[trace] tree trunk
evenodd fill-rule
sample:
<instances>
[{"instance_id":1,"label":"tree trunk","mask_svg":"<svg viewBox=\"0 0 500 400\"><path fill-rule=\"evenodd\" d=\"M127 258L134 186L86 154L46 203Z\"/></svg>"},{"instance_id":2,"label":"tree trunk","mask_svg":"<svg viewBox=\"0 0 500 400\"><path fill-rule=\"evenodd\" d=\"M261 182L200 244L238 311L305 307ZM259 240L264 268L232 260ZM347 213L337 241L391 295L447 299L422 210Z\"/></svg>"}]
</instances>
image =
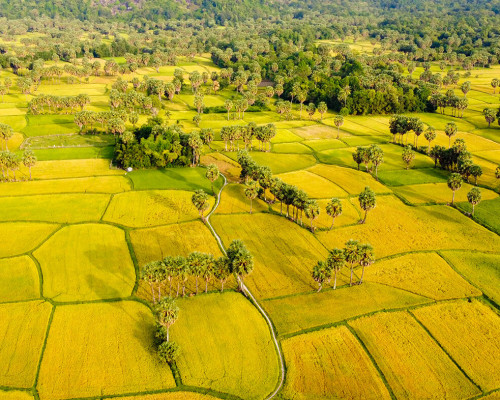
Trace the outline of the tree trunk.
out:
<instances>
[{"instance_id":1,"label":"tree trunk","mask_svg":"<svg viewBox=\"0 0 500 400\"><path fill-rule=\"evenodd\" d=\"M251 198L250 200L250 214L252 214L252 202L253 202Z\"/></svg>"},{"instance_id":2,"label":"tree trunk","mask_svg":"<svg viewBox=\"0 0 500 400\"><path fill-rule=\"evenodd\" d=\"M476 205L472 204L472 216L474 216L474 212L475 206Z\"/></svg>"},{"instance_id":3,"label":"tree trunk","mask_svg":"<svg viewBox=\"0 0 500 400\"><path fill-rule=\"evenodd\" d=\"M335 291L337 284L337 269L335 269L334 272L334 288L333 288Z\"/></svg>"},{"instance_id":4,"label":"tree trunk","mask_svg":"<svg viewBox=\"0 0 500 400\"><path fill-rule=\"evenodd\" d=\"M30 182L32 179L32 175L31 168L32 168L30 164L29 169L29 176Z\"/></svg>"},{"instance_id":5,"label":"tree trunk","mask_svg":"<svg viewBox=\"0 0 500 400\"><path fill-rule=\"evenodd\" d=\"M452 193L453 191L452 198L452 203L450 204L454 205L454 202L455 192L453 189Z\"/></svg>"},{"instance_id":6,"label":"tree trunk","mask_svg":"<svg viewBox=\"0 0 500 400\"><path fill-rule=\"evenodd\" d=\"M361 280L360 278L359 284L362 284L363 280L365 267L363 265L362 271Z\"/></svg>"},{"instance_id":7,"label":"tree trunk","mask_svg":"<svg viewBox=\"0 0 500 400\"><path fill-rule=\"evenodd\" d=\"M206 280L205 291L206 294L208 290L208 280Z\"/></svg>"},{"instance_id":8,"label":"tree trunk","mask_svg":"<svg viewBox=\"0 0 500 400\"><path fill-rule=\"evenodd\" d=\"M161 301L161 283L159 283L158 286L158 301Z\"/></svg>"},{"instance_id":9,"label":"tree trunk","mask_svg":"<svg viewBox=\"0 0 500 400\"><path fill-rule=\"evenodd\" d=\"M364 218L362 222L364 224L366 222L367 214L368 210L365 210L365 213Z\"/></svg>"},{"instance_id":10,"label":"tree trunk","mask_svg":"<svg viewBox=\"0 0 500 400\"><path fill-rule=\"evenodd\" d=\"M322 283L318 283L319 286L317 292L319 293L321 291L322 287Z\"/></svg>"},{"instance_id":11,"label":"tree trunk","mask_svg":"<svg viewBox=\"0 0 500 400\"><path fill-rule=\"evenodd\" d=\"M376 180L378 181L378 163L375 167Z\"/></svg>"},{"instance_id":12,"label":"tree trunk","mask_svg":"<svg viewBox=\"0 0 500 400\"><path fill-rule=\"evenodd\" d=\"M330 229L331 230L333 228L334 224L335 217L332 217L332 223Z\"/></svg>"},{"instance_id":13,"label":"tree trunk","mask_svg":"<svg viewBox=\"0 0 500 400\"><path fill-rule=\"evenodd\" d=\"M166 341L169 342L169 329L170 325L167 325L167 333L166 337L167 335Z\"/></svg>"},{"instance_id":14,"label":"tree trunk","mask_svg":"<svg viewBox=\"0 0 500 400\"><path fill-rule=\"evenodd\" d=\"M225 281L221 280L221 293L223 293L224 289L224 282Z\"/></svg>"},{"instance_id":15,"label":"tree trunk","mask_svg":"<svg viewBox=\"0 0 500 400\"><path fill-rule=\"evenodd\" d=\"M337 126L338 130L337 139L339 139L340 138L339 129L341 127Z\"/></svg>"},{"instance_id":16,"label":"tree trunk","mask_svg":"<svg viewBox=\"0 0 500 400\"><path fill-rule=\"evenodd\" d=\"M177 282L177 290L176 297L180 296L179 295L180 284L181 283Z\"/></svg>"},{"instance_id":17,"label":"tree trunk","mask_svg":"<svg viewBox=\"0 0 500 400\"><path fill-rule=\"evenodd\" d=\"M198 294L198 276L196 276L196 294Z\"/></svg>"},{"instance_id":18,"label":"tree trunk","mask_svg":"<svg viewBox=\"0 0 500 400\"><path fill-rule=\"evenodd\" d=\"M283 203L284 202L280 201L281 204L280 215L284 214L283 213Z\"/></svg>"},{"instance_id":19,"label":"tree trunk","mask_svg":"<svg viewBox=\"0 0 500 400\"><path fill-rule=\"evenodd\" d=\"M156 302L155 299L155 294L153 284L150 284L152 294L153 304Z\"/></svg>"},{"instance_id":20,"label":"tree trunk","mask_svg":"<svg viewBox=\"0 0 500 400\"><path fill-rule=\"evenodd\" d=\"M182 296L185 297L185 282L183 282L182 289Z\"/></svg>"},{"instance_id":21,"label":"tree trunk","mask_svg":"<svg viewBox=\"0 0 500 400\"><path fill-rule=\"evenodd\" d=\"M351 271L350 278L350 282L349 286L352 286L353 270L353 266L351 264Z\"/></svg>"}]
</instances>

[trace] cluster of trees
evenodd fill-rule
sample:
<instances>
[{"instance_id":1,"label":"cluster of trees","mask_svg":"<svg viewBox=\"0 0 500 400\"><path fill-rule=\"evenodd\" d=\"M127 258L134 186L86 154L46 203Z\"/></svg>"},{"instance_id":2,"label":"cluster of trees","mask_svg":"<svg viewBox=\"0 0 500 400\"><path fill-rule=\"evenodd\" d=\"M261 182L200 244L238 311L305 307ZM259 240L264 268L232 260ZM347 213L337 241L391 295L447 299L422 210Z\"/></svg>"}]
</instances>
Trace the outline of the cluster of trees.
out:
<instances>
[{"instance_id":1,"label":"cluster of trees","mask_svg":"<svg viewBox=\"0 0 500 400\"><path fill-rule=\"evenodd\" d=\"M457 190L458 190L462 187L463 181L462 176L458 173L452 173L449 177L447 183L448 187L452 190L452 200L451 205L454 205L455 194ZM480 203L482 197L480 189L478 187L474 187L467 193L467 198L472 207L472 211L471 215L474 215L475 206Z\"/></svg>"},{"instance_id":2,"label":"cluster of trees","mask_svg":"<svg viewBox=\"0 0 500 400\"><path fill-rule=\"evenodd\" d=\"M2 172L2 181L17 181L16 177L16 173L20 168L22 164L29 169L29 179L32 180L32 167L36 165L37 159L35 155L32 150L26 149L21 156L7 150L3 151L0 151L0 169ZM10 176L10 172L12 173L12 177Z\"/></svg>"},{"instance_id":3,"label":"cluster of trees","mask_svg":"<svg viewBox=\"0 0 500 400\"><path fill-rule=\"evenodd\" d=\"M318 261L312 270L312 278L318 283L318 292L320 292L325 282L329 284L333 274L334 284L333 289L335 290L337 286L337 275L346 265L350 270L350 281L349 286L353 285L353 271L356 266L362 267L362 273L358 284L362 284L363 281L365 268L371 265L375 262L373 247L369 243L364 244L352 239L345 243L345 247L341 249L336 248L329 251L328 255L325 261Z\"/></svg>"},{"instance_id":4,"label":"cluster of trees","mask_svg":"<svg viewBox=\"0 0 500 400\"><path fill-rule=\"evenodd\" d=\"M352 155L353 159L356 163L358 167L358 171L362 162L365 166L366 172L371 172L374 168L375 172L375 177L378 181L378 167L383 163L384 159L384 153L382 149L377 145L374 144L368 147L357 147L356 151Z\"/></svg>"},{"instance_id":5,"label":"cluster of trees","mask_svg":"<svg viewBox=\"0 0 500 400\"><path fill-rule=\"evenodd\" d=\"M42 94L33 98L28 104L29 111L34 115L43 113L56 114L73 114L76 108L79 108L81 112L90 102L90 97L86 94L79 94L75 96L58 96Z\"/></svg>"},{"instance_id":6,"label":"cluster of trees","mask_svg":"<svg viewBox=\"0 0 500 400\"><path fill-rule=\"evenodd\" d=\"M463 98L457 97L452 89L447 90L445 94L438 93L431 95L429 100L433 106L440 110L443 115L446 107L451 107L451 115L453 116L462 118L464 112L468 107L469 104L466 95L470 90L471 84L468 80L461 85L461 89L464 94Z\"/></svg>"},{"instance_id":7,"label":"cluster of trees","mask_svg":"<svg viewBox=\"0 0 500 400\"><path fill-rule=\"evenodd\" d=\"M276 129L275 124L271 123L264 125L258 126L253 122L251 122L247 125L242 125L224 126L221 130L221 138L225 143L225 151L239 151L239 140L243 141L245 150L252 150L252 140L255 139L259 141L260 145L260 150L265 151L271 151L271 140L276 134ZM229 144L229 150L228 147L228 142Z\"/></svg>"},{"instance_id":8,"label":"cluster of trees","mask_svg":"<svg viewBox=\"0 0 500 400\"><path fill-rule=\"evenodd\" d=\"M392 116L389 121L389 128L390 132L393 136L393 142L401 145L408 146L408 134L413 131L415 139L414 140L414 146L418 149L418 139L423 132L425 138L430 144L436 137L436 133L434 127L429 126L425 130L425 126L419 117L411 117L396 114ZM451 121L450 126L456 127L455 123ZM452 134L450 131L450 137L456 133L456 129ZM406 134L406 142L404 143L404 138ZM397 140L397 135L399 135L399 140Z\"/></svg>"}]
</instances>

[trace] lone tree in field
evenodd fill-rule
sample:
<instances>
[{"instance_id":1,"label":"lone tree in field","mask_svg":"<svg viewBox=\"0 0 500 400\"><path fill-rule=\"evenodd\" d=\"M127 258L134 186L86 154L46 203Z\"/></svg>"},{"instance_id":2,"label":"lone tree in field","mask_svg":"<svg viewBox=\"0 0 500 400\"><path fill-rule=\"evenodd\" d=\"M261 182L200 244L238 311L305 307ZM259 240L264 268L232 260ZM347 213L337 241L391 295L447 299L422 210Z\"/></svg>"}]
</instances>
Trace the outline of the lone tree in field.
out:
<instances>
[{"instance_id":1,"label":"lone tree in field","mask_svg":"<svg viewBox=\"0 0 500 400\"><path fill-rule=\"evenodd\" d=\"M29 180L32 180L32 167L36 165L37 159L33 151L29 149L26 149L23 154L22 161L25 167L29 168Z\"/></svg>"},{"instance_id":2,"label":"lone tree in field","mask_svg":"<svg viewBox=\"0 0 500 400\"><path fill-rule=\"evenodd\" d=\"M495 95L496 89L499 85L500 87L500 80L496 78L493 78L491 82L491 86L493 87L494 93Z\"/></svg>"},{"instance_id":3,"label":"lone tree in field","mask_svg":"<svg viewBox=\"0 0 500 400\"><path fill-rule=\"evenodd\" d=\"M238 240L233 240L227 250L227 255L231 268L231 272L238 276L238 282L240 291L243 291L244 277L249 274L253 271L254 263L252 254L249 252L242 241L237 239Z\"/></svg>"},{"instance_id":4,"label":"lone tree in field","mask_svg":"<svg viewBox=\"0 0 500 400\"><path fill-rule=\"evenodd\" d=\"M175 323L178 317L179 313L179 309L174 300L169 297L165 297L156 305L155 309L155 313L157 320L158 324L165 328L166 332L166 341L169 342L169 331L170 327Z\"/></svg>"},{"instance_id":5,"label":"lone tree in field","mask_svg":"<svg viewBox=\"0 0 500 400\"><path fill-rule=\"evenodd\" d=\"M449 138L449 149L451 146L451 137L455 135L457 133L458 129L457 125L453 122L450 122L446 124L445 131L446 136L450 137Z\"/></svg>"},{"instance_id":6,"label":"lone tree in field","mask_svg":"<svg viewBox=\"0 0 500 400\"><path fill-rule=\"evenodd\" d=\"M363 280L365 267L372 265L375 261L374 255L373 248L370 244L362 244L358 246L359 262L359 264L362 268L362 272L359 284L362 284Z\"/></svg>"},{"instance_id":7,"label":"lone tree in field","mask_svg":"<svg viewBox=\"0 0 500 400\"><path fill-rule=\"evenodd\" d=\"M345 264L345 255L343 250L339 249L334 249L329 252L326 263L329 269L334 271L334 285L333 289L335 290L337 285L337 273L342 269Z\"/></svg>"},{"instance_id":8,"label":"lone tree in field","mask_svg":"<svg viewBox=\"0 0 500 400\"><path fill-rule=\"evenodd\" d=\"M359 250L359 242L351 239L345 243L345 246L343 251L346 263L348 263L350 267L350 286L352 286L352 282L354 265L359 262L360 257Z\"/></svg>"},{"instance_id":9,"label":"lone tree in field","mask_svg":"<svg viewBox=\"0 0 500 400\"><path fill-rule=\"evenodd\" d=\"M316 111L316 107L314 103L310 102L307 107L307 111L310 120L312 119Z\"/></svg>"},{"instance_id":10,"label":"lone tree in field","mask_svg":"<svg viewBox=\"0 0 500 400\"><path fill-rule=\"evenodd\" d=\"M405 146L404 150L403 148L402 158L405 164L405 169L409 169L411 164L415 157L415 153L412 149L411 146Z\"/></svg>"},{"instance_id":11,"label":"lone tree in field","mask_svg":"<svg viewBox=\"0 0 500 400\"><path fill-rule=\"evenodd\" d=\"M436 132L434 127L429 126L426 130L424 134L425 139L428 141L428 148L427 152L429 153L431 144L432 141L436 139Z\"/></svg>"},{"instance_id":12,"label":"lone tree in field","mask_svg":"<svg viewBox=\"0 0 500 400\"><path fill-rule=\"evenodd\" d=\"M459 189L461 188L463 180L461 175L458 173L452 173L449 178L447 182L448 187L452 190L453 194L452 196L452 200L451 204L453 205L454 204L455 192Z\"/></svg>"},{"instance_id":13,"label":"lone tree in field","mask_svg":"<svg viewBox=\"0 0 500 400\"><path fill-rule=\"evenodd\" d=\"M472 207L472 211L471 215L474 216L475 206L481 202L482 197L480 189L476 187L474 187L468 192L467 197L468 201L471 205Z\"/></svg>"},{"instance_id":14,"label":"lone tree in field","mask_svg":"<svg viewBox=\"0 0 500 400\"><path fill-rule=\"evenodd\" d=\"M320 292L323 286L324 282L330 279L331 277L331 271L328 267L326 263L322 261L318 261L316 265L313 268L312 273L312 277L318 284L318 288L317 292Z\"/></svg>"},{"instance_id":15,"label":"lone tree in field","mask_svg":"<svg viewBox=\"0 0 500 400\"><path fill-rule=\"evenodd\" d=\"M475 181L475 185L477 186L477 180L483 173L481 166L477 165L478 164L473 164L470 168L469 173L474 177Z\"/></svg>"},{"instance_id":16,"label":"lone tree in field","mask_svg":"<svg viewBox=\"0 0 500 400\"><path fill-rule=\"evenodd\" d=\"M209 200L209 196L201 189L199 189L195 191L195 192L192 196L192 202L198 211L203 222L205 222L204 212L210 207Z\"/></svg>"},{"instance_id":17,"label":"lone tree in field","mask_svg":"<svg viewBox=\"0 0 500 400\"><path fill-rule=\"evenodd\" d=\"M213 183L217 180L220 174L218 167L214 164L211 164L207 166L206 177L211 183L211 189L213 194L215 195Z\"/></svg>"},{"instance_id":18,"label":"lone tree in field","mask_svg":"<svg viewBox=\"0 0 500 400\"><path fill-rule=\"evenodd\" d=\"M470 91L471 87L471 82L469 81L467 81L463 83L461 87L461 91L463 92L465 97L466 97L468 92Z\"/></svg>"},{"instance_id":19,"label":"lone tree in field","mask_svg":"<svg viewBox=\"0 0 500 400\"><path fill-rule=\"evenodd\" d=\"M340 137L340 133L339 132L340 128L344 123L344 116L339 114L334 117L334 124L337 128L337 139L341 138Z\"/></svg>"},{"instance_id":20,"label":"lone tree in field","mask_svg":"<svg viewBox=\"0 0 500 400\"><path fill-rule=\"evenodd\" d=\"M332 216L332 223L330 227L330 231L332 229L334 224L335 218L341 215L343 211L343 209L341 201L337 198L332 198L328 203L326 206L326 212L331 218Z\"/></svg>"},{"instance_id":21,"label":"lone tree in field","mask_svg":"<svg viewBox=\"0 0 500 400\"><path fill-rule=\"evenodd\" d=\"M320 208L316 200L311 199L306 202L304 210L306 216L308 219L309 217L311 222L310 227L311 232L314 232L314 228L313 223L315 219L319 216L320 212Z\"/></svg>"},{"instance_id":22,"label":"lone tree in field","mask_svg":"<svg viewBox=\"0 0 500 400\"><path fill-rule=\"evenodd\" d=\"M383 163L384 159L384 153L383 151L378 145L372 144L368 150L369 154L369 159L374 167L375 167L375 177L378 182L378 167Z\"/></svg>"},{"instance_id":23,"label":"lone tree in field","mask_svg":"<svg viewBox=\"0 0 500 400\"><path fill-rule=\"evenodd\" d=\"M0 123L0 139L4 140L5 148L5 150L8 150L8 141L13 135L13 128L6 124Z\"/></svg>"},{"instance_id":24,"label":"lone tree in field","mask_svg":"<svg viewBox=\"0 0 500 400\"><path fill-rule=\"evenodd\" d=\"M244 191L245 195L250 201L250 214L252 214L252 210L253 200L257 197L259 190L259 189L258 185L256 181L251 180L246 183Z\"/></svg>"},{"instance_id":25,"label":"lone tree in field","mask_svg":"<svg viewBox=\"0 0 500 400\"><path fill-rule=\"evenodd\" d=\"M376 197L375 192L368 187L365 187L365 188L360 194L358 198L360 205L361 209L365 211L364 217L361 222L363 225L366 221L368 211L372 210L376 205Z\"/></svg>"},{"instance_id":26,"label":"lone tree in field","mask_svg":"<svg viewBox=\"0 0 500 400\"><path fill-rule=\"evenodd\" d=\"M496 110L491 108L487 108L483 109L483 114L485 119L488 124L488 128L490 128L492 121L493 123L496 119Z\"/></svg>"}]
</instances>

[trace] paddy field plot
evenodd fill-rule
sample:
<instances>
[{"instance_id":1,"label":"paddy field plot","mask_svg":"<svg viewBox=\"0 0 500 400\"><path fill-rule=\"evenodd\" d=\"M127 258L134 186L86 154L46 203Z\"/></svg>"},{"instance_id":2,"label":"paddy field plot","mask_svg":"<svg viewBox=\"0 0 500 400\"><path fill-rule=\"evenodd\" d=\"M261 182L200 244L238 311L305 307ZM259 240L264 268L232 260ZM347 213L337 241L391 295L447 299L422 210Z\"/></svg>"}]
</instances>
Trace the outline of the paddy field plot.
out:
<instances>
[{"instance_id":1,"label":"paddy field plot","mask_svg":"<svg viewBox=\"0 0 500 400\"><path fill-rule=\"evenodd\" d=\"M52 321L40 370L37 387L41 400L53 400L71 398L101 396L151 391L175 387L174 379L168 365L160 363L156 356L153 342L154 320L150 310L142 304L134 301L69 305L57 307Z\"/></svg>"},{"instance_id":2,"label":"paddy field plot","mask_svg":"<svg viewBox=\"0 0 500 400\"><path fill-rule=\"evenodd\" d=\"M109 160L97 159L85 159L83 160L70 160L44 161L38 162L33 170L33 179L40 179L74 178L108 175L124 175L124 170L110 169L110 164ZM28 169L23 169L26 174Z\"/></svg>"},{"instance_id":3,"label":"paddy field plot","mask_svg":"<svg viewBox=\"0 0 500 400\"><path fill-rule=\"evenodd\" d=\"M387 185L393 186L413 185L435 183L446 183L449 173L437 168L425 168L423 169L411 169L403 171L399 170L393 171L382 171L378 173L380 181Z\"/></svg>"},{"instance_id":4,"label":"paddy field plot","mask_svg":"<svg viewBox=\"0 0 500 400\"><path fill-rule=\"evenodd\" d=\"M312 149L300 143L294 142L290 143L283 143L275 144L272 146L272 150L274 153L295 154L308 154L313 153Z\"/></svg>"},{"instance_id":5,"label":"paddy field plot","mask_svg":"<svg viewBox=\"0 0 500 400\"><path fill-rule=\"evenodd\" d=\"M0 197L9 196L23 196L41 194L74 193L117 193L131 189L130 183L125 177L119 176L102 176L100 177L79 178L71 179L65 179L45 180L25 182L13 182L2 185L2 190Z\"/></svg>"},{"instance_id":6,"label":"paddy field plot","mask_svg":"<svg viewBox=\"0 0 500 400\"><path fill-rule=\"evenodd\" d=\"M293 337L283 341L282 346L287 366L287 375L283 395L284 399L330 399L334 398L345 399L364 399L369 400L390 399L391 397L378 372L361 345L345 325Z\"/></svg>"},{"instance_id":7,"label":"paddy field plot","mask_svg":"<svg viewBox=\"0 0 500 400\"><path fill-rule=\"evenodd\" d=\"M307 140L302 142L301 144L310 148L314 151L317 152L345 147L349 147L348 145L340 140L336 139L313 139Z\"/></svg>"},{"instance_id":8,"label":"paddy field plot","mask_svg":"<svg viewBox=\"0 0 500 400\"><path fill-rule=\"evenodd\" d=\"M293 185L303 190L312 198L322 198L343 197L347 197L348 193L333 182L327 179L308 171L297 171L278 175L276 176L286 183Z\"/></svg>"},{"instance_id":9,"label":"paddy field plot","mask_svg":"<svg viewBox=\"0 0 500 400\"><path fill-rule=\"evenodd\" d=\"M401 399L422 398L445 399L443 398L464 399L480 394L479 390L460 370L447 355L419 324L415 319L406 312L394 312L390 313L382 313L349 322L374 359L385 376L396 397Z\"/></svg>"},{"instance_id":10,"label":"paddy field plot","mask_svg":"<svg viewBox=\"0 0 500 400\"><path fill-rule=\"evenodd\" d=\"M483 293L498 304L500 304L500 254L492 254L477 252L455 251L446 251L441 253L447 261L461 274L469 281L483 291Z\"/></svg>"},{"instance_id":11,"label":"paddy field plot","mask_svg":"<svg viewBox=\"0 0 500 400\"><path fill-rule=\"evenodd\" d=\"M110 160L113 158L114 148L111 146L102 146L98 147L77 147L53 149L44 149L36 150L36 156L39 161L70 160L102 159L106 159Z\"/></svg>"},{"instance_id":12,"label":"paddy field plot","mask_svg":"<svg viewBox=\"0 0 500 400\"><path fill-rule=\"evenodd\" d=\"M379 261L369 268L366 274L367 281L379 283L409 291L422 296L437 300L479 296L481 295L481 291L472 286L451 268L444 259L435 253L415 253Z\"/></svg>"},{"instance_id":13,"label":"paddy field plot","mask_svg":"<svg viewBox=\"0 0 500 400\"><path fill-rule=\"evenodd\" d=\"M145 227L178 223L199 218L199 214L197 210L193 205L191 199L193 192L178 190L150 190L148 191L134 191L117 194L113 197L104 215L103 220L131 227ZM210 209L214 203L213 197L209 197Z\"/></svg>"},{"instance_id":14,"label":"paddy field plot","mask_svg":"<svg viewBox=\"0 0 500 400\"><path fill-rule=\"evenodd\" d=\"M124 297L130 296L135 283L136 276L123 231L116 227L103 224L81 224L64 227L58 231L33 253L35 257L39 262L43 273L43 291L44 295L56 301L74 301Z\"/></svg>"},{"instance_id":15,"label":"paddy field plot","mask_svg":"<svg viewBox=\"0 0 500 400\"><path fill-rule=\"evenodd\" d=\"M416 205L425 204L444 204L451 203L452 197L452 192L446 183L430 183L424 184L402 186L392 189L396 194L404 198L408 202ZM467 194L474 186L467 183L463 183L461 188L455 192L455 202L467 202ZM490 200L498 197L498 194L487 189L481 189L482 200Z\"/></svg>"},{"instance_id":16,"label":"paddy field plot","mask_svg":"<svg viewBox=\"0 0 500 400\"><path fill-rule=\"evenodd\" d=\"M296 128L291 131L304 139L336 139L338 134L341 137L345 136L345 133L341 131L341 132L337 133L337 129L326 125L312 125Z\"/></svg>"},{"instance_id":17,"label":"paddy field plot","mask_svg":"<svg viewBox=\"0 0 500 400\"><path fill-rule=\"evenodd\" d=\"M38 271L34 262L30 257L25 256L10 258L4 258L0 259L0 302L5 302L36 299L40 297L40 284Z\"/></svg>"},{"instance_id":18,"label":"paddy field plot","mask_svg":"<svg viewBox=\"0 0 500 400\"><path fill-rule=\"evenodd\" d=\"M256 265L252 274L247 277L246 282L257 297L262 298L273 297L313 290L314 282L310 277L310 270L317 260L326 257L327 251L310 232L287 220L283 217L260 213L262 214L242 215L237 218L231 215L214 215L211 219L213 226L222 239L226 248L233 239L241 239L254 256Z\"/></svg>"},{"instance_id":19,"label":"paddy field plot","mask_svg":"<svg viewBox=\"0 0 500 400\"><path fill-rule=\"evenodd\" d=\"M245 186L241 184L229 184L224 189L221 195L221 201L215 212L217 214L249 213L250 209L250 201L244 194ZM267 211L269 208L267 204L262 200L257 198L252 201L252 212L256 212ZM271 194L268 198L272 198Z\"/></svg>"},{"instance_id":20,"label":"paddy field plot","mask_svg":"<svg viewBox=\"0 0 500 400\"><path fill-rule=\"evenodd\" d=\"M205 168L198 167L196 168L169 168L161 169L139 170L133 171L127 175L132 181L135 190L156 189L167 189L190 190L202 189L208 193L211 193L211 182L205 177L206 172ZM222 177L213 183L216 190L222 186Z\"/></svg>"},{"instance_id":21,"label":"paddy field plot","mask_svg":"<svg viewBox=\"0 0 500 400\"><path fill-rule=\"evenodd\" d=\"M277 174L300 170L312 166L316 164L316 160L312 155L304 154L284 154L261 152L254 151L250 155L259 165L271 167L273 174ZM237 156L236 153L229 153L228 156L235 160Z\"/></svg>"},{"instance_id":22,"label":"paddy field plot","mask_svg":"<svg viewBox=\"0 0 500 400\"><path fill-rule=\"evenodd\" d=\"M130 237L139 265L141 268L148 262L162 259L167 256L172 256L181 255L186 256L195 251L210 253L216 256L221 255L220 250L214 237L206 226L200 221L187 222L178 224L159 227L131 230Z\"/></svg>"},{"instance_id":23,"label":"paddy field plot","mask_svg":"<svg viewBox=\"0 0 500 400\"><path fill-rule=\"evenodd\" d=\"M500 234L500 196L490 200L483 201L475 207L475 211L473 219L479 223L487 227L498 234ZM460 209L468 213L472 212L472 206L468 203L462 203L457 205ZM481 189L482 195L485 191L485 189Z\"/></svg>"},{"instance_id":24,"label":"paddy field plot","mask_svg":"<svg viewBox=\"0 0 500 400\"><path fill-rule=\"evenodd\" d=\"M228 182L238 182L241 170L241 169L238 163L221 153L210 153L201 157L201 161L204 165L208 165L212 164L216 165L221 173L224 174Z\"/></svg>"},{"instance_id":25,"label":"paddy field plot","mask_svg":"<svg viewBox=\"0 0 500 400\"><path fill-rule=\"evenodd\" d=\"M291 130L287 129L277 129L277 132L275 137L271 139L271 143L275 144L280 143L300 142L304 140L303 138L293 133Z\"/></svg>"},{"instance_id":26,"label":"paddy field plot","mask_svg":"<svg viewBox=\"0 0 500 400\"><path fill-rule=\"evenodd\" d=\"M56 230L58 226L54 224L42 223L16 222L8 222L6 223L0 223L0 257L10 257L22 254L32 250L39 245L52 233Z\"/></svg>"},{"instance_id":27,"label":"paddy field plot","mask_svg":"<svg viewBox=\"0 0 500 400\"><path fill-rule=\"evenodd\" d=\"M176 392L152 394L135 396L131 397L121 397L121 399L126 400L215 400L218 398L207 395L194 392L186 392L176 391Z\"/></svg>"},{"instance_id":28,"label":"paddy field plot","mask_svg":"<svg viewBox=\"0 0 500 400\"><path fill-rule=\"evenodd\" d=\"M416 317L429 331L439 343L482 390L486 392L500 387L500 373L499 369L500 357L500 344L498 340L500 333L500 316L488 306L478 301L469 302L461 300L461 301L443 303L414 310L412 312Z\"/></svg>"},{"instance_id":29,"label":"paddy field plot","mask_svg":"<svg viewBox=\"0 0 500 400\"><path fill-rule=\"evenodd\" d=\"M335 218L333 229L343 226L355 224L361 219L361 215L356 206L351 203L355 199L341 199L343 210L342 214ZM332 218L326 212L326 206L330 200L325 199L321 200L317 200L321 210L320 214L314 222L314 226L325 229L329 229L332 225ZM304 215L304 222L306 226L310 226L309 220ZM275 204L274 209L278 211L279 204Z\"/></svg>"},{"instance_id":30,"label":"paddy field plot","mask_svg":"<svg viewBox=\"0 0 500 400\"><path fill-rule=\"evenodd\" d=\"M391 190L379 182L371 175L363 171L358 171L354 169L324 164L318 164L306 170L327 179L340 187L351 195L355 194L356 195L363 191L366 186L369 186L375 193L391 193Z\"/></svg>"},{"instance_id":31,"label":"paddy field plot","mask_svg":"<svg viewBox=\"0 0 500 400\"><path fill-rule=\"evenodd\" d=\"M110 196L107 194L83 194L57 194L5 197L0 198L0 221L39 221L59 223L73 223L85 221L98 221L103 214L109 202Z\"/></svg>"},{"instance_id":32,"label":"paddy field plot","mask_svg":"<svg viewBox=\"0 0 500 400\"><path fill-rule=\"evenodd\" d=\"M26 302L5 304L0 304L0 335L2 346L0 346L0 386L23 388L31 388L34 383L37 368L43 345L52 308L49 303L41 301Z\"/></svg>"},{"instance_id":33,"label":"paddy field plot","mask_svg":"<svg viewBox=\"0 0 500 400\"><path fill-rule=\"evenodd\" d=\"M243 295L233 292L209 294L179 301L180 317L171 329L172 339L178 343L183 350L177 363L184 384L210 388L221 392L228 393L247 399L261 399L271 393L278 381L278 357L271 338L268 326L260 313Z\"/></svg>"},{"instance_id":34,"label":"paddy field plot","mask_svg":"<svg viewBox=\"0 0 500 400\"><path fill-rule=\"evenodd\" d=\"M409 251L447 249L460 249L489 251L500 246L500 237L463 215L458 211L446 206L411 207L407 206L392 196L378 196L377 201L377 206L369 213L365 224L345 227L328 232L319 232L315 235L327 248L342 247L347 240L352 239L370 243L375 249L377 258Z\"/></svg>"},{"instance_id":35,"label":"paddy field plot","mask_svg":"<svg viewBox=\"0 0 500 400\"><path fill-rule=\"evenodd\" d=\"M356 285L348 288L349 280L348 271L344 271L338 276L337 289L332 291L333 280L328 284L324 285L324 289L320 293L316 293L317 287L304 294L273 299L265 300L262 304L271 317L280 337L286 335L321 326L325 326L361 315L381 310L402 308L432 302L432 300L403 290L365 281L362 285ZM356 275L354 283L360 279ZM348 285L342 289L338 287L343 285Z\"/></svg>"},{"instance_id":36,"label":"paddy field plot","mask_svg":"<svg viewBox=\"0 0 500 400\"><path fill-rule=\"evenodd\" d=\"M16 390L11 390L9 391L0 391L0 400L33 400L33 396L28 392Z\"/></svg>"}]
</instances>

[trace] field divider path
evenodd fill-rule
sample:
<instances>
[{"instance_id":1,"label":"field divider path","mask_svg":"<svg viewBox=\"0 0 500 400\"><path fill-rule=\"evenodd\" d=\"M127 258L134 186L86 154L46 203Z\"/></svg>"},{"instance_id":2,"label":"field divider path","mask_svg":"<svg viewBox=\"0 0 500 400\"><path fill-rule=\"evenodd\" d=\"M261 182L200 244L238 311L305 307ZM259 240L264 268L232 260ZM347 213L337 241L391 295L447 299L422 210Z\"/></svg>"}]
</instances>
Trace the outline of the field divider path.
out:
<instances>
[{"instance_id":1,"label":"field divider path","mask_svg":"<svg viewBox=\"0 0 500 400\"><path fill-rule=\"evenodd\" d=\"M279 344L274 326L269 316L253 295L246 285L238 279L241 284L244 294L251 299L252 302L264 317L271 333L273 342L275 346L278 355L280 366L280 375L278 383L274 391L264 399L269 400L274 398L283 386L285 378L285 370L284 357ZM206 223L209 228L216 239L222 252L227 256L226 250L219 235L217 234L210 221L210 217L216 210L220 203L222 191L227 184L227 178L221 173L220 175L224 178L224 183L218 193L215 205L207 216Z\"/></svg>"}]
</instances>

